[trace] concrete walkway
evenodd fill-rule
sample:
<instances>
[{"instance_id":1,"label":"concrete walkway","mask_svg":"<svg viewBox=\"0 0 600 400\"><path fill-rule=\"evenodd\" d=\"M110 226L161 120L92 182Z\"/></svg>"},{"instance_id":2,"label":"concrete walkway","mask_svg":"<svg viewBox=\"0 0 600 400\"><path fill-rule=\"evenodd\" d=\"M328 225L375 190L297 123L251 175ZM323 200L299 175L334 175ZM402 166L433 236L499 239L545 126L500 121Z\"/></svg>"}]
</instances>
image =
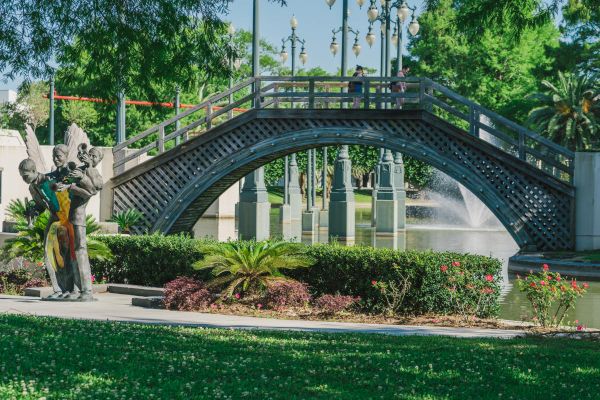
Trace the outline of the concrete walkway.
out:
<instances>
[{"instance_id":1,"label":"concrete walkway","mask_svg":"<svg viewBox=\"0 0 600 400\"><path fill-rule=\"evenodd\" d=\"M130 304L132 296L109 293L96 294L98 301L91 303L70 303L46 302L34 297L0 295L0 313L8 313L78 319L119 321L152 324L176 325L219 328L311 331L345 333L374 333L396 335L436 335L469 338L513 338L524 334L524 331L510 330L467 328L392 325L296 320L286 320L204 313L172 311L135 307Z\"/></svg>"}]
</instances>

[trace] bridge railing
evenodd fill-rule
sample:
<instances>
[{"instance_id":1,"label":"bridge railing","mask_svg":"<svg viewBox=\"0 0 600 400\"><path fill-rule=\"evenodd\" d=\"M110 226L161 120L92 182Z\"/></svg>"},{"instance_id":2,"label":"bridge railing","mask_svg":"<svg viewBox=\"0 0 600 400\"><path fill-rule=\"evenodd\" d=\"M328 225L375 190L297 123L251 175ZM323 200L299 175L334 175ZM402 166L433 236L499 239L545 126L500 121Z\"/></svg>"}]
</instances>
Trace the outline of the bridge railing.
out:
<instances>
[{"instance_id":1,"label":"bridge railing","mask_svg":"<svg viewBox=\"0 0 600 400\"><path fill-rule=\"evenodd\" d=\"M501 151L517 157L542 170L568 182L572 181L574 153L500 115L489 110L471 101L449 89L426 78L338 77L272 77L266 76L247 80L236 85L226 92L213 96L200 104L133 137L115 147L115 172L126 168L126 163L145 155L160 154L180 142L201 134L215 126L249 109L271 108L282 109L302 108L309 109L337 109L344 108L392 110L397 109L425 109L457 127L463 129L495 146Z\"/></svg>"}]
</instances>

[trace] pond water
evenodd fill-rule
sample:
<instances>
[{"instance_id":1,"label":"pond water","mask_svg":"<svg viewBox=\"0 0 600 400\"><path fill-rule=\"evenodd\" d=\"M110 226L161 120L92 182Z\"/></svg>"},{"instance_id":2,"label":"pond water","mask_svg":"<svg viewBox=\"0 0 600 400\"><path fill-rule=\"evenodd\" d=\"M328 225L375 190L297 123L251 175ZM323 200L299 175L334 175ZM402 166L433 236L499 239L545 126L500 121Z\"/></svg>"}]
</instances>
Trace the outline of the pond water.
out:
<instances>
[{"instance_id":1,"label":"pond water","mask_svg":"<svg viewBox=\"0 0 600 400\"><path fill-rule=\"evenodd\" d=\"M503 264L503 285L500 318L516 320L521 320L531 312L527 301L514 284L515 276L508 273L508 259L518 251L518 246L506 230L500 226L478 229L452 224L438 224L431 220L408 218L406 232L392 236L388 235L376 235L371 225L371 210L367 208L359 208L356 212L356 238L353 244L392 248L400 250L406 249L446 251L453 251L484 255L500 259ZM578 301L575 311L571 311L567 321L571 322L576 320L589 327L600 328L600 282L591 282L587 295ZM196 237L208 236L221 240L237 237L236 219L224 219L202 218L196 228ZM286 224L286 237L301 237L302 242L308 244L319 242L325 244L328 240L327 228L321 228L318 233L301 235L301 228L299 224ZM274 207L271 211L271 236L282 237L282 228L279 222L279 210Z\"/></svg>"}]
</instances>

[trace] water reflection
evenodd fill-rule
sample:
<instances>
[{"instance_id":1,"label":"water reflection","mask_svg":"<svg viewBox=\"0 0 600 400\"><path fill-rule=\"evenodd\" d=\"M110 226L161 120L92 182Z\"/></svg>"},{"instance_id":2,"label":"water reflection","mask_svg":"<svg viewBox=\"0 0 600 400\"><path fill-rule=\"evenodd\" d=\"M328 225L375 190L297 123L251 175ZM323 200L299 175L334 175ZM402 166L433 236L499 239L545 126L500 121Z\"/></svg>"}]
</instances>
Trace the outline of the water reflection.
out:
<instances>
[{"instance_id":1,"label":"water reflection","mask_svg":"<svg viewBox=\"0 0 600 400\"><path fill-rule=\"evenodd\" d=\"M507 231L502 228L478 229L466 228L454 225L437 225L425 219L409 219L406 232L399 232L395 235L377 235L371 225L371 209L359 208L356 212L356 237L354 241L347 242L335 240L342 245L363 245L401 250L407 249L445 251L485 255L500 259L503 264L503 285L500 318L519 320L529 313L529 306L526 299L513 284L515 277L507 274L508 258L518 251L518 247ZM327 228L321 228L312 234L303 234L299 220L289 224L279 224L279 212L274 207L271 212L271 236L293 241L300 241L306 244L325 243L329 241ZM587 295L577 303L575 311L570 313L568 321L577 321L587 326L600 328L600 282L591 282ZM195 237L212 237L221 241L237 238L236 220L232 218L225 219L201 218L194 230Z\"/></svg>"}]
</instances>

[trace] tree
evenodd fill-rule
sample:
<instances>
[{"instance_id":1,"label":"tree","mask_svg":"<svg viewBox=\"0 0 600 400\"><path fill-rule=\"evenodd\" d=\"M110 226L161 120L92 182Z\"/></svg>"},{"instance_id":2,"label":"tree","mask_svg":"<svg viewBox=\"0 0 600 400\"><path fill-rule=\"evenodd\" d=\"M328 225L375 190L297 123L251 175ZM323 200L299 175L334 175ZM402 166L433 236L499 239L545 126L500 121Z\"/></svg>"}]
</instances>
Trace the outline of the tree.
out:
<instances>
[{"instance_id":1,"label":"tree","mask_svg":"<svg viewBox=\"0 0 600 400\"><path fill-rule=\"evenodd\" d=\"M588 149L594 144L599 144L598 139L600 116L600 91L593 84L587 76L578 76L559 72L557 85L546 80L542 81L545 91L531 95L540 105L529 112L529 121L534 127L554 141L574 150L583 150Z\"/></svg>"},{"instance_id":2,"label":"tree","mask_svg":"<svg viewBox=\"0 0 600 400\"><path fill-rule=\"evenodd\" d=\"M568 40L561 43L562 54L567 53L562 59L570 66L563 70L578 70L584 73L588 73L596 76L600 76L600 0L570 0L563 8L563 16L564 22L563 27L565 36Z\"/></svg>"},{"instance_id":3,"label":"tree","mask_svg":"<svg viewBox=\"0 0 600 400\"><path fill-rule=\"evenodd\" d=\"M92 103L80 101L69 101L62 105L61 110L62 116L68 125L75 123L85 131L94 126L98 121L99 115Z\"/></svg>"},{"instance_id":4,"label":"tree","mask_svg":"<svg viewBox=\"0 0 600 400\"><path fill-rule=\"evenodd\" d=\"M140 86L149 94L153 93L151 82L169 83L187 86L201 75L210 76L221 73L225 69L222 62L226 49L224 36L215 34L225 29L219 17L227 12L232 0L142 0L123 1L101 0L57 0L51 1L25 0L5 0L0 3L0 68L9 79L19 75L36 78L47 78L54 72L50 60L57 60L61 64L78 62L71 67L83 70L85 74L94 77L98 90L113 99L121 91L128 92L132 86ZM280 4L285 4L285 0L271 0Z\"/></svg>"},{"instance_id":5,"label":"tree","mask_svg":"<svg viewBox=\"0 0 600 400\"><path fill-rule=\"evenodd\" d=\"M47 96L49 92L49 85L44 82L25 82L18 88L18 94L16 103L8 105L8 113L10 117L10 124L13 129L23 130L25 124L29 124L34 131L39 127L46 124L49 118L49 101L43 96Z\"/></svg>"}]
</instances>

